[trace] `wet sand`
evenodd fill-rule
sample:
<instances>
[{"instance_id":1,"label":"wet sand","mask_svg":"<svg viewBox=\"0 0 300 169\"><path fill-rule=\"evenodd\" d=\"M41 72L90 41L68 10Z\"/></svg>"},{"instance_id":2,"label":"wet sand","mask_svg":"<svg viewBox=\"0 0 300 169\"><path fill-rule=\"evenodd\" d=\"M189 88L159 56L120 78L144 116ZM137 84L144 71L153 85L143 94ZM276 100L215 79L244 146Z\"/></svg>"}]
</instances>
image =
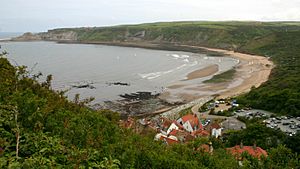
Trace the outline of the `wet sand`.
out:
<instances>
[{"instance_id":1,"label":"wet sand","mask_svg":"<svg viewBox=\"0 0 300 169\"><path fill-rule=\"evenodd\" d=\"M202 69L197 70L192 72L187 75L187 79L186 79L183 81L196 79L198 78L201 78L212 75L218 72L219 68L218 70L218 65L216 64L209 66Z\"/></svg>"},{"instance_id":2,"label":"wet sand","mask_svg":"<svg viewBox=\"0 0 300 169\"><path fill-rule=\"evenodd\" d=\"M169 86L166 88L171 89L177 89L185 86L186 85L181 85L177 84L179 85L176 84L174 85Z\"/></svg>"}]
</instances>

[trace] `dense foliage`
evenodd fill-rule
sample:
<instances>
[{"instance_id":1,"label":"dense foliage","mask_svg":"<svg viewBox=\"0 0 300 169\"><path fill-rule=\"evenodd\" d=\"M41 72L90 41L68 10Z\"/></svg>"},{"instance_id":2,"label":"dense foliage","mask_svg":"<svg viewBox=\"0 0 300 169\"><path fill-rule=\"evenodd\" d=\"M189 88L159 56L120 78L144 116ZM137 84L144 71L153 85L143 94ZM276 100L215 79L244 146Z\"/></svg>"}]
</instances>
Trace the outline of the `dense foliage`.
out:
<instances>
[{"instance_id":1,"label":"dense foliage","mask_svg":"<svg viewBox=\"0 0 300 169\"><path fill-rule=\"evenodd\" d=\"M175 44L196 45L229 49L242 52L263 55L269 57L275 62L276 66L273 71L270 80L262 86L239 98L239 101L245 104L249 104L253 107L268 110L277 113L300 116L300 69L300 22L170 22L168 23L157 23L134 25L127 25L111 27L93 28L59 29L51 30L55 32L60 32L72 30L78 34L78 41L85 42L140 42L145 42L158 43L164 46L168 49L174 49L166 46L166 42L170 45ZM176 50L193 50L176 46ZM145 31L144 37L139 37L139 33Z\"/></svg>"},{"instance_id":2,"label":"dense foliage","mask_svg":"<svg viewBox=\"0 0 300 169\"><path fill-rule=\"evenodd\" d=\"M212 140L215 147L213 155L197 150L202 143L207 143L208 140L200 139L190 143L181 145L167 146L159 142L153 142L153 135L149 134L142 136L136 134L130 130L118 127L119 118L118 114L106 110L96 111L90 109L84 106L83 101L77 100L73 103L68 101L64 96L64 92L55 92L51 90L51 76L49 76L45 82L40 85L37 81L38 75L29 75L25 67L15 67L10 64L7 59L1 56L0 61L0 156L0 168L239 168L237 161L223 149L225 145L218 140ZM269 157L260 161L250 157L246 157L244 168L256 167L259 168L273 168L294 167L299 166L298 156L289 149L283 146L274 147L271 151Z\"/></svg>"}]
</instances>

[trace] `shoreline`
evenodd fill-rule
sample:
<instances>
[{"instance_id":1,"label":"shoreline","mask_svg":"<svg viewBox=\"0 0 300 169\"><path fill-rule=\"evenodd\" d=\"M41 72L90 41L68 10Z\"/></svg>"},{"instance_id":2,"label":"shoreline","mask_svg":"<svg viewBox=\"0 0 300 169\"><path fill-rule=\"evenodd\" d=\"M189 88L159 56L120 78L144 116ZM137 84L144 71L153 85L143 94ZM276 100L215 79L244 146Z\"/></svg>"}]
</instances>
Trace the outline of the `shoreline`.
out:
<instances>
[{"instance_id":1,"label":"shoreline","mask_svg":"<svg viewBox=\"0 0 300 169\"><path fill-rule=\"evenodd\" d=\"M223 53L228 55L233 58L237 59L241 61L244 61L244 63L239 63L238 67L236 69L238 72L243 74L240 76L247 76L248 73L248 77L244 77L244 78L243 82L239 85L228 90L220 93L220 94L217 98L222 99L220 98L225 98L232 97L249 92L253 86L258 87L262 84L268 80L272 70L274 67L274 63L266 57L257 55L254 55L237 52L221 49L214 48L200 47L200 48L212 51Z\"/></svg>"},{"instance_id":2,"label":"shoreline","mask_svg":"<svg viewBox=\"0 0 300 169\"><path fill-rule=\"evenodd\" d=\"M224 84L216 84L214 83L210 84L206 84L203 86L197 86L189 89L193 92L198 92L202 90L205 92L215 92L214 94L192 95L188 93L182 93L177 96L179 97L183 97L183 103L188 103L190 102L208 95L213 96L217 96L217 98L224 98L236 96L250 91L252 86L257 87L268 80L269 76L274 65L272 61L265 57L261 56L242 53L232 51L223 49L212 48L200 46L186 45L177 44L169 43L165 43L137 42L95 42L73 41L49 41L51 42L71 44L87 44L117 46L128 47L147 48L145 49L162 50L181 51L188 52L206 54L216 53L228 57L228 56L233 58L239 60L239 62L235 68L237 72L234 78L231 82L238 80L243 81L239 84L230 86L234 86L229 88L230 83ZM204 76L203 74L210 74L215 71L210 68L210 70L204 73L200 69L189 73L189 78L183 80L191 80L196 78L200 78ZM174 85L173 88L175 91L176 89L184 86L178 86ZM168 102L166 99L159 97L164 102ZM163 91L160 95L164 95ZM17 41L11 41L14 42L19 42Z\"/></svg>"}]
</instances>

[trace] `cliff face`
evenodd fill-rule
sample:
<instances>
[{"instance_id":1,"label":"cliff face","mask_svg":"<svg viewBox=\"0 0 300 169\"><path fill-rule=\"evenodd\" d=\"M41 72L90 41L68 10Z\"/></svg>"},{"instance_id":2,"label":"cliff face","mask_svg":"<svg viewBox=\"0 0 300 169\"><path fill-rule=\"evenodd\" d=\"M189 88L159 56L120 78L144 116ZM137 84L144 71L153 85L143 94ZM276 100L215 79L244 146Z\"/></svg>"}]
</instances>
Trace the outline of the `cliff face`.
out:
<instances>
[{"instance_id":1,"label":"cliff face","mask_svg":"<svg viewBox=\"0 0 300 169\"><path fill-rule=\"evenodd\" d=\"M38 40L55 41L77 41L77 33L73 31L63 31L59 32L53 31L49 31L47 32L39 33L35 34L31 33L24 33L23 35L12 39L14 41L31 41Z\"/></svg>"}]
</instances>

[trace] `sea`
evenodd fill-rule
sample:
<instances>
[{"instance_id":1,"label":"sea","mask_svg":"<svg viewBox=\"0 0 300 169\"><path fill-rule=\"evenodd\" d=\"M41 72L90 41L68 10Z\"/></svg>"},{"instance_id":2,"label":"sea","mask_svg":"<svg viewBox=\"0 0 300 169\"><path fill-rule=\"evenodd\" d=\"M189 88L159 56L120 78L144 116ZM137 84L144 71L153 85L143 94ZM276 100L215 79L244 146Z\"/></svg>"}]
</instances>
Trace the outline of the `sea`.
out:
<instances>
[{"instance_id":1,"label":"sea","mask_svg":"<svg viewBox=\"0 0 300 169\"><path fill-rule=\"evenodd\" d=\"M23 34L22 32L0 32L0 40L5 40L10 39L10 38L19 36Z\"/></svg>"},{"instance_id":2,"label":"sea","mask_svg":"<svg viewBox=\"0 0 300 169\"><path fill-rule=\"evenodd\" d=\"M53 75L52 88L55 90L67 90L67 95L70 100L74 99L75 94L80 94L81 98L95 97L95 103L99 103L107 101L112 101L121 99L120 95L139 92L149 92L156 94L163 92L167 87L185 79L188 73L204 68L210 65L219 64L219 69L218 73L228 70L235 66L237 63L235 59L228 57L211 57L204 54L198 54L186 52L157 50L129 47L124 47L88 44L66 44L42 41L36 41L34 42L0 42L1 48L0 50L4 50L8 52L7 57L11 63L18 66L21 65L26 65L31 75L37 74L40 72L44 75L39 78L40 82L44 81L47 75ZM211 77L207 77L187 81L186 83L201 83ZM87 85L89 87L82 87Z\"/></svg>"}]
</instances>

